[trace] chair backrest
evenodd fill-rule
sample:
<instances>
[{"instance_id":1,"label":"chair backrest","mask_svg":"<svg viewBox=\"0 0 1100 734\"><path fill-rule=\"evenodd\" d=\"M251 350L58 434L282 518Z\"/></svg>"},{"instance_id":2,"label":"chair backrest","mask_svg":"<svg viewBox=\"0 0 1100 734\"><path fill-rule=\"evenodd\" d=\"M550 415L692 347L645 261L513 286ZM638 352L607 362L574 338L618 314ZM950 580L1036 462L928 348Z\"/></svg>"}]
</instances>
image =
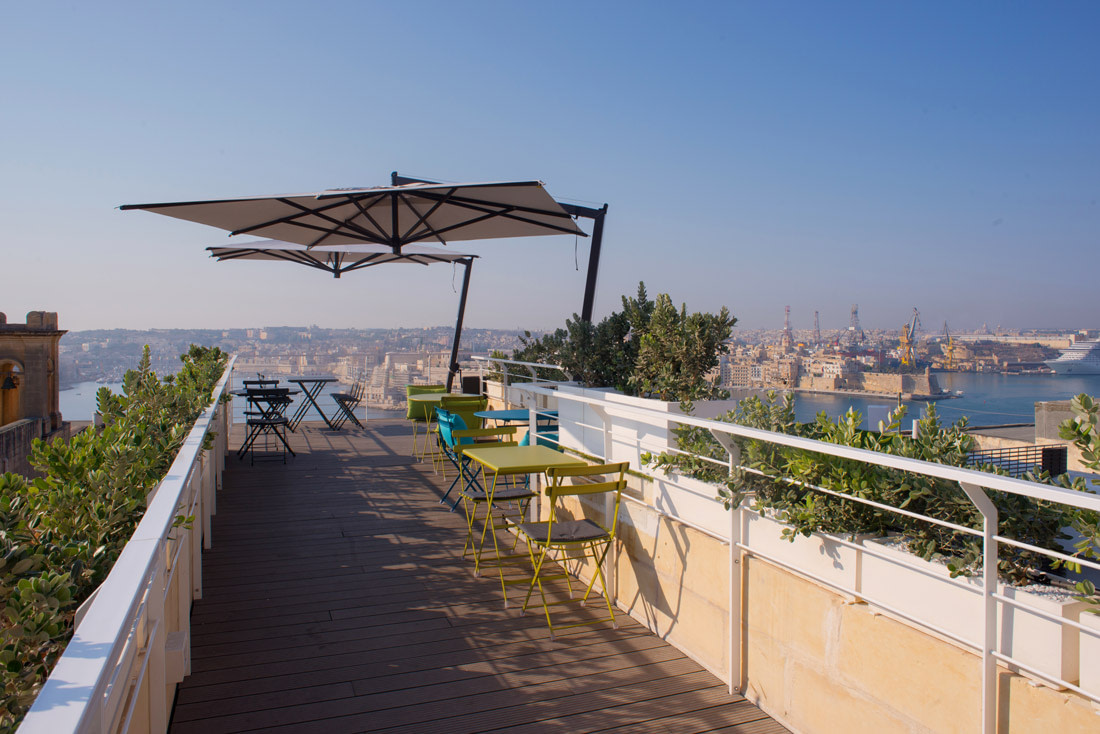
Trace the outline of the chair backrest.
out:
<instances>
[{"instance_id":1,"label":"chair backrest","mask_svg":"<svg viewBox=\"0 0 1100 734\"><path fill-rule=\"evenodd\" d=\"M457 430L465 429L465 424L460 417L446 410L441 409L437 409L436 413L438 433L443 442L445 448L453 450L455 443L454 431Z\"/></svg>"},{"instance_id":2,"label":"chair backrest","mask_svg":"<svg viewBox=\"0 0 1100 734\"><path fill-rule=\"evenodd\" d=\"M431 412L435 407L424 403L409 401L407 404L407 411L406 418L410 420L427 421L431 416ZM445 393L447 390L446 386L441 384L432 385L424 384L406 385L406 397L415 395L431 393Z\"/></svg>"},{"instance_id":3,"label":"chair backrest","mask_svg":"<svg viewBox=\"0 0 1100 734\"><path fill-rule=\"evenodd\" d=\"M278 379L271 379L262 378L258 379L246 379L241 382L246 389L257 389L276 388L278 385Z\"/></svg>"},{"instance_id":4,"label":"chair backrest","mask_svg":"<svg viewBox=\"0 0 1100 734\"><path fill-rule=\"evenodd\" d=\"M463 447L478 448L493 446L513 446L517 445L514 439L517 428L513 426L501 426L490 428L466 429L455 428L452 423L452 434L456 443L454 447L457 453L462 453ZM462 421L461 417L455 415L453 419L457 424Z\"/></svg>"},{"instance_id":5,"label":"chair backrest","mask_svg":"<svg viewBox=\"0 0 1100 734\"><path fill-rule=\"evenodd\" d=\"M567 496L586 496L614 492L615 499L610 521L610 527L601 526L614 539L617 527L618 513L622 491L626 485L625 475L630 462L581 466L551 467L546 472L549 482L546 492L550 499L550 520L553 521L555 503L557 498ZM615 477L604 481L579 484L565 484L564 480L570 478L600 476Z\"/></svg>"},{"instance_id":6,"label":"chair backrest","mask_svg":"<svg viewBox=\"0 0 1100 734\"><path fill-rule=\"evenodd\" d=\"M483 424L482 418L475 417L474 413L486 410L488 405L488 399L481 396L457 395L446 395L441 398L440 407L462 417L466 428L481 428Z\"/></svg>"}]
</instances>

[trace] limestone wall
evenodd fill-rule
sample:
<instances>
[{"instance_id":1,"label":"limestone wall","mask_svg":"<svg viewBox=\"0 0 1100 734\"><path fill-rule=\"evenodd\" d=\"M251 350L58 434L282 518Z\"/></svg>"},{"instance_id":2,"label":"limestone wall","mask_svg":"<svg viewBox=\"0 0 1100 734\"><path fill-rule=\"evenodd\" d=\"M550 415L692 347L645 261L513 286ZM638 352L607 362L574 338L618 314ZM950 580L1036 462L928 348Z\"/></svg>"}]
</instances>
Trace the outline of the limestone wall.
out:
<instances>
[{"instance_id":1,"label":"limestone wall","mask_svg":"<svg viewBox=\"0 0 1100 734\"><path fill-rule=\"evenodd\" d=\"M748 558L745 563L744 671L745 696L797 732L816 732L975 732L981 730L981 665L979 656L903 623L874 612L867 604L849 602L843 597L760 559ZM1088 732L1100 729L1096 710L1082 697L1035 684L1003 669L999 678L998 732Z\"/></svg>"}]
</instances>

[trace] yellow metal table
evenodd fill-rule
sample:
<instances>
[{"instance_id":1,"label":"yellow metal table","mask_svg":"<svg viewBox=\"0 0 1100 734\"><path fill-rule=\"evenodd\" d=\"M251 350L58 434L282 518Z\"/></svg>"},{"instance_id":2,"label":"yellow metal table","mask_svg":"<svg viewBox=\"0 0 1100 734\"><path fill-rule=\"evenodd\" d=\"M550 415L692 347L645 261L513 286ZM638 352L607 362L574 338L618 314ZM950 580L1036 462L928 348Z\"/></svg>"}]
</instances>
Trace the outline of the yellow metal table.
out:
<instances>
[{"instance_id":1,"label":"yellow metal table","mask_svg":"<svg viewBox=\"0 0 1100 734\"><path fill-rule=\"evenodd\" d=\"M496 527L492 512L499 477L506 476L541 474L552 467L585 465L584 461L546 446L531 446L493 446L481 448L473 447L464 450L464 455L482 467L487 478L491 473L492 477L487 483L484 500L487 506L486 517L480 540L473 548L475 561L475 575L480 573L482 551L484 547L487 533L491 535L507 607L507 593L502 560L495 531ZM473 502L467 501L467 518L468 524L467 545L473 544L475 508L470 506Z\"/></svg>"}]
</instances>

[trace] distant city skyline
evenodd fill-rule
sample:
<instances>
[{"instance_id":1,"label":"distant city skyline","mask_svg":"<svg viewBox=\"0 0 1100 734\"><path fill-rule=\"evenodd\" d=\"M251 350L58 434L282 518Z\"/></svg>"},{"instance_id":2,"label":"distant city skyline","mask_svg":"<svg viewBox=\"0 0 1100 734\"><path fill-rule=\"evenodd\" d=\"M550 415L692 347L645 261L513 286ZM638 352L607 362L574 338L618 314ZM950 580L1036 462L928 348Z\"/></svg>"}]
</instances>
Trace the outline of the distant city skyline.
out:
<instances>
[{"instance_id":1,"label":"distant city skyline","mask_svg":"<svg viewBox=\"0 0 1100 734\"><path fill-rule=\"evenodd\" d=\"M810 329L817 309L823 330L845 328L854 302L866 329L899 329L919 307L926 332L991 328L1096 328L1096 255L1100 230L1100 96L1100 6L1084 2L1049 4L720 3L666 4L338 3L319 9L297 3L213 3L200 1L175 6L16 4L6 8L0 46L5 95L0 134L6 143L0 214L0 310L16 323L30 310L58 311L62 328L221 328L276 324L366 328L453 325L461 275L447 266L397 266L340 278L280 264L212 262L203 248L228 242L224 232L141 212L119 212L117 205L388 184L389 171L447 181L541 179L557 199L609 206L595 316L607 315L641 282L693 310L731 309L742 329L781 328L786 304L795 329ZM588 251L586 238L551 238L451 245L477 255L466 322L470 327L547 330L580 310Z\"/></svg>"}]
</instances>

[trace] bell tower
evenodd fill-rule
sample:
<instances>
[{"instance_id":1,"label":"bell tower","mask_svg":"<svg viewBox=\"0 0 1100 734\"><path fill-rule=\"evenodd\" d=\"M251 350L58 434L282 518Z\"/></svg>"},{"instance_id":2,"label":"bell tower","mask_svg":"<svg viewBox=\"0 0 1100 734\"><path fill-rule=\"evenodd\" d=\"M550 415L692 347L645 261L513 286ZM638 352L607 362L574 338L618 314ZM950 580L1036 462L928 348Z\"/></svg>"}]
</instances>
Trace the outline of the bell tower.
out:
<instances>
[{"instance_id":1,"label":"bell tower","mask_svg":"<svg viewBox=\"0 0 1100 734\"><path fill-rule=\"evenodd\" d=\"M63 423L59 405L59 340L66 332L58 329L58 317L56 312L33 311L28 313L24 324L8 324L5 313L0 313L0 426L24 419L38 419L42 421L44 432L48 434L60 429Z\"/></svg>"}]
</instances>

